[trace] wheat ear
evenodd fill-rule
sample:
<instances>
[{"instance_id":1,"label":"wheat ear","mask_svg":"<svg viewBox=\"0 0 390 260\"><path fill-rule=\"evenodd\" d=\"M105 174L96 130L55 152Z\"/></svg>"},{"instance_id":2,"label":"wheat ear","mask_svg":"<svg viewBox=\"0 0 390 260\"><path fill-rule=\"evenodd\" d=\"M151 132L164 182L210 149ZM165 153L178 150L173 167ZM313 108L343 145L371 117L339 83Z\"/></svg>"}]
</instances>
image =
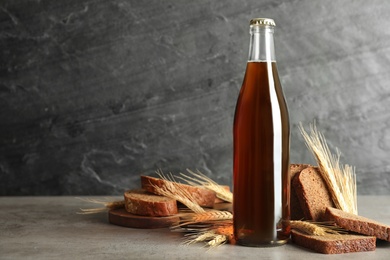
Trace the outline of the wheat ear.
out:
<instances>
[{"instance_id":1,"label":"wheat ear","mask_svg":"<svg viewBox=\"0 0 390 260\"><path fill-rule=\"evenodd\" d=\"M333 202L337 208L350 213L357 214L357 201L356 180L356 176L352 167L347 165L343 167L340 166L339 157L340 159L340 154L338 151L337 155L332 155L324 137L321 133L317 131L315 125L311 125L311 134L308 135L300 123L300 131L306 142L306 145L313 154L318 164L321 174L329 189Z\"/></svg>"},{"instance_id":2,"label":"wheat ear","mask_svg":"<svg viewBox=\"0 0 390 260\"><path fill-rule=\"evenodd\" d=\"M208 241L206 240L214 239L216 235L213 231L208 231L204 232L200 232L199 234L192 234L188 236L187 235L187 239L183 242L183 244L188 245L199 242Z\"/></svg>"},{"instance_id":3,"label":"wheat ear","mask_svg":"<svg viewBox=\"0 0 390 260\"><path fill-rule=\"evenodd\" d=\"M225 189L220 185L215 182L203 174L202 174L198 169L196 173L192 171L189 169L187 169L187 172L191 174L193 177L180 173L181 177L176 177L183 180L189 184L194 186L199 185L200 185L205 188L211 190L215 192L217 197L227 202L233 203L233 193Z\"/></svg>"},{"instance_id":4,"label":"wheat ear","mask_svg":"<svg viewBox=\"0 0 390 260\"><path fill-rule=\"evenodd\" d=\"M183 244L188 245L199 242L206 242L206 246L213 247L215 247L223 244L227 242L229 238L225 235L216 233L213 231L204 231L206 232L201 232L196 234L192 234L189 236L187 236L187 238L183 243Z\"/></svg>"},{"instance_id":5,"label":"wheat ear","mask_svg":"<svg viewBox=\"0 0 390 260\"><path fill-rule=\"evenodd\" d=\"M233 215L231 212L225 211L212 210L203 213L193 214L191 220L195 222L201 222L214 221L225 220L229 220L233 219Z\"/></svg>"},{"instance_id":6,"label":"wheat ear","mask_svg":"<svg viewBox=\"0 0 390 260\"><path fill-rule=\"evenodd\" d=\"M231 219L226 221L216 222L211 225L201 229L190 229L191 233L185 236L188 238L185 242L187 245L198 242L206 242L206 246L212 247L220 245L229 242L235 244L233 232L233 224Z\"/></svg>"},{"instance_id":7,"label":"wheat ear","mask_svg":"<svg viewBox=\"0 0 390 260\"><path fill-rule=\"evenodd\" d=\"M168 176L165 176L160 170L156 172L164 182L163 186L152 185L156 192L160 195L168 197L176 200L180 202L196 213L202 213L206 211L194 201L196 201L192 194L186 190L181 188L175 181L172 175Z\"/></svg>"},{"instance_id":8,"label":"wheat ear","mask_svg":"<svg viewBox=\"0 0 390 260\"><path fill-rule=\"evenodd\" d=\"M292 229L296 229L301 231L307 234L312 235L321 236L325 236L329 234L340 234L340 232L333 226L326 226L325 223L319 224L321 223L313 223L305 221L299 221L291 220L290 223Z\"/></svg>"},{"instance_id":9,"label":"wheat ear","mask_svg":"<svg viewBox=\"0 0 390 260\"><path fill-rule=\"evenodd\" d=\"M175 228L190 225L198 223L204 223L208 224L212 223L212 224L216 225L216 222L222 221L231 220L233 219L233 215L232 213L227 211L209 210L201 213L183 213L179 214L179 215L182 220L182 222L176 226L172 227Z\"/></svg>"},{"instance_id":10,"label":"wheat ear","mask_svg":"<svg viewBox=\"0 0 390 260\"><path fill-rule=\"evenodd\" d=\"M216 235L213 239L208 242L207 243L208 246L213 247L214 247L224 244L228 241L227 237L224 235Z\"/></svg>"},{"instance_id":11,"label":"wheat ear","mask_svg":"<svg viewBox=\"0 0 390 260\"><path fill-rule=\"evenodd\" d=\"M107 210L119 208L123 208L125 204L125 200L113 201L108 202L94 199L80 198L76 198L87 202L103 205L105 207L97 208L81 209L80 208L81 212L77 212L77 214L93 214L107 211Z\"/></svg>"}]
</instances>

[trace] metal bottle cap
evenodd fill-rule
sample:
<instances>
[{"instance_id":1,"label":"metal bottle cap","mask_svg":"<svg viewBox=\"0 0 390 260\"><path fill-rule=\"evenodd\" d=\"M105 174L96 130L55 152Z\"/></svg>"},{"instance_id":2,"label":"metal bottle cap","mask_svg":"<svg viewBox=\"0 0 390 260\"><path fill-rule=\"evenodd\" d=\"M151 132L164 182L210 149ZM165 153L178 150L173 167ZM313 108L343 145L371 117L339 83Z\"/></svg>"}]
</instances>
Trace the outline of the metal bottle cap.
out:
<instances>
[{"instance_id":1,"label":"metal bottle cap","mask_svg":"<svg viewBox=\"0 0 390 260\"><path fill-rule=\"evenodd\" d=\"M250 25L253 25L268 26L266 25L271 26L276 26L276 25L273 19L267 18L255 18L250 21Z\"/></svg>"}]
</instances>

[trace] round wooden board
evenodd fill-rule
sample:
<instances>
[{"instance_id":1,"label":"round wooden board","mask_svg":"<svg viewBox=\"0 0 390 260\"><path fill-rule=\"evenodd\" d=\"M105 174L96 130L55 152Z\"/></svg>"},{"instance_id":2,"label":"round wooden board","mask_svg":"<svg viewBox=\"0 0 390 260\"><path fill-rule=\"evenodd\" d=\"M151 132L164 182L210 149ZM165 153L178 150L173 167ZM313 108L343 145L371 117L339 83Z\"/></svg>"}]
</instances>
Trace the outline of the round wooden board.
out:
<instances>
[{"instance_id":1,"label":"round wooden board","mask_svg":"<svg viewBox=\"0 0 390 260\"><path fill-rule=\"evenodd\" d=\"M141 216L132 214L128 212L123 208L118 209L113 209L109 211L109 222L116 225L133 228L137 228L150 229L170 227L171 225L180 221L180 218L176 215L165 217L159 217Z\"/></svg>"}]
</instances>

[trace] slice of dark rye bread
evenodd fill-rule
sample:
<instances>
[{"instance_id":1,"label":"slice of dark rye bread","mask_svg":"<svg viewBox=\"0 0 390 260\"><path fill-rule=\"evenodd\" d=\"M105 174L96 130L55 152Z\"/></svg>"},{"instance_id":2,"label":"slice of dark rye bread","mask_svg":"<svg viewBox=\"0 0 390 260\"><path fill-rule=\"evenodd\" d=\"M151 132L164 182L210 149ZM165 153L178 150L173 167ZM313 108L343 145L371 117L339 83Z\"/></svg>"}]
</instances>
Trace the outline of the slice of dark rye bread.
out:
<instances>
[{"instance_id":1,"label":"slice of dark rye bread","mask_svg":"<svg viewBox=\"0 0 390 260\"><path fill-rule=\"evenodd\" d=\"M112 224L126 227L147 229L164 228L169 227L180 222L180 218L178 214L170 216L162 217L142 216L133 214L128 212L123 208L119 208L117 209L113 209L108 212L109 218L109 222Z\"/></svg>"},{"instance_id":2,"label":"slice of dark rye bread","mask_svg":"<svg viewBox=\"0 0 390 260\"><path fill-rule=\"evenodd\" d=\"M383 240L390 241L390 226L383 224L371 219L353 214L352 213L348 213L338 209L330 207L327 207L324 216L324 220L329 221L334 221L336 225L350 231L370 236L374 236L379 239Z\"/></svg>"},{"instance_id":3,"label":"slice of dark rye bread","mask_svg":"<svg viewBox=\"0 0 390 260\"><path fill-rule=\"evenodd\" d=\"M173 199L162 196L156 195L148 192L142 189L138 189L134 190L129 190L124 193L125 207L126 211L136 215L158 217L162 217L174 215L178 213L177 201Z\"/></svg>"},{"instance_id":4,"label":"slice of dark rye bread","mask_svg":"<svg viewBox=\"0 0 390 260\"><path fill-rule=\"evenodd\" d=\"M296 244L313 250L320 253L327 254L337 254L370 251L374 251L376 247L376 238L373 236L351 235L347 234L339 235L333 234L329 234L325 236L308 235L296 230L292 230L291 235L292 242Z\"/></svg>"},{"instance_id":5,"label":"slice of dark rye bread","mask_svg":"<svg viewBox=\"0 0 390 260\"><path fill-rule=\"evenodd\" d=\"M194 198L197 203L202 207L207 207L212 208L214 205L216 198L216 193L213 191L200 187L192 186L184 184L178 184L180 188L187 190ZM149 176L143 176L142 174L141 178L141 182L142 188L152 193L158 194L156 190L155 186L159 187L163 187L167 181L168 180L165 180Z\"/></svg>"},{"instance_id":6,"label":"slice of dark rye bread","mask_svg":"<svg viewBox=\"0 0 390 260\"><path fill-rule=\"evenodd\" d=\"M326 184L323 179L317 167L307 167L297 174L293 179L292 184L294 188L304 214L306 220L321 221L326 208L327 207L334 207L334 204L332 200Z\"/></svg>"},{"instance_id":7,"label":"slice of dark rye bread","mask_svg":"<svg viewBox=\"0 0 390 260\"><path fill-rule=\"evenodd\" d=\"M297 175L299 173L304 169L310 166L311 165L305 164L291 164L290 167L290 206L291 214L290 216L291 220L300 220L305 218L303 211L300 205L300 203L293 184L292 183L294 179Z\"/></svg>"}]
</instances>

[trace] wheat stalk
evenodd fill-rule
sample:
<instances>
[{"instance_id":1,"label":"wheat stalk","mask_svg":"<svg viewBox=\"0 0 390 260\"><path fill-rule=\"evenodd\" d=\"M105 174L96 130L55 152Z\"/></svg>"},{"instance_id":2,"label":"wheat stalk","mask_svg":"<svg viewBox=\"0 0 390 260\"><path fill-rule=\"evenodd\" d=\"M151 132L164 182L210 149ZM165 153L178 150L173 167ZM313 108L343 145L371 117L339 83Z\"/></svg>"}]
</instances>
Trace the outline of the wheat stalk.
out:
<instances>
[{"instance_id":1,"label":"wheat stalk","mask_svg":"<svg viewBox=\"0 0 390 260\"><path fill-rule=\"evenodd\" d=\"M108 202L94 199L82 198L76 198L87 202L103 205L105 207L97 208L81 209L80 208L81 212L77 212L77 214L93 214L107 211L107 210L119 208L123 208L125 204L125 200L113 201Z\"/></svg>"},{"instance_id":2,"label":"wheat stalk","mask_svg":"<svg viewBox=\"0 0 390 260\"><path fill-rule=\"evenodd\" d=\"M203 174L198 170L197 169L197 173L194 172L188 169L187 170L193 177L188 176L182 173L180 173L181 177L176 177L183 180L189 184L195 186L200 185L205 188L215 192L217 197L227 202L233 203L233 193L225 189L220 185L215 182Z\"/></svg>"},{"instance_id":3,"label":"wheat stalk","mask_svg":"<svg viewBox=\"0 0 390 260\"><path fill-rule=\"evenodd\" d=\"M332 155L324 137L321 133L317 131L315 125L311 125L311 134L308 135L300 123L300 131L306 142L306 145L313 154L318 164L321 174L329 189L333 202L337 208L349 213L357 214L357 202L356 179L354 168L348 165L342 167L339 162L340 154L337 150L337 155Z\"/></svg>"},{"instance_id":4,"label":"wheat stalk","mask_svg":"<svg viewBox=\"0 0 390 260\"><path fill-rule=\"evenodd\" d=\"M184 189L180 188L179 184L175 182L175 181L172 175L168 176L166 176L161 172L163 171L157 171L157 173L164 182L163 186L152 185L156 192L160 195L168 197L176 200L180 202L196 213L202 213L206 211L203 208L197 204L195 199L192 195L191 193Z\"/></svg>"}]
</instances>

